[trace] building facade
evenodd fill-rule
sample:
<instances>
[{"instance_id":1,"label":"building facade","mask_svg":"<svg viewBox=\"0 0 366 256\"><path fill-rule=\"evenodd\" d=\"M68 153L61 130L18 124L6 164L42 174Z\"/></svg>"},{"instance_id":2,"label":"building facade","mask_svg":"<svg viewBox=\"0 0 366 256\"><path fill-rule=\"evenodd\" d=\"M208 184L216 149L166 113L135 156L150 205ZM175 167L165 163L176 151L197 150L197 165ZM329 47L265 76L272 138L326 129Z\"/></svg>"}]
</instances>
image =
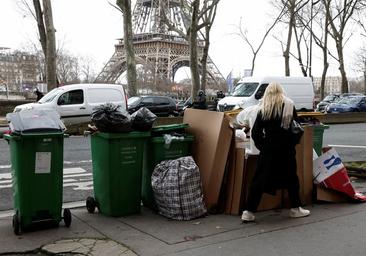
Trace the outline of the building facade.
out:
<instances>
[{"instance_id":1,"label":"building facade","mask_svg":"<svg viewBox=\"0 0 366 256\"><path fill-rule=\"evenodd\" d=\"M7 90L12 91L16 91L20 92L30 90L37 84L39 76L38 67L38 59L36 55L30 54L26 52L5 50L5 51L0 52L0 82L2 86L7 88Z\"/></svg>"}]
</instances>

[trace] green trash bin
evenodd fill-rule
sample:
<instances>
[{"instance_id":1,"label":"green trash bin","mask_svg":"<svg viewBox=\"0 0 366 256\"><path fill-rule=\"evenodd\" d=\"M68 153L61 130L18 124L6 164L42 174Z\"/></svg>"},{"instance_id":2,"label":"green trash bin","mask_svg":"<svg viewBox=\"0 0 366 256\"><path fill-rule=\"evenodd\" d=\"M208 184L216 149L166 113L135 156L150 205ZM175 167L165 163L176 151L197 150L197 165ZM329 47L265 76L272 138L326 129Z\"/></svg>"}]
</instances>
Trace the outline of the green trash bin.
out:
<instances>
[{"instance_id":1,"label":"green trash bin","mask_svg":"<svg viewBox=\"0 0 366 256\"><path fill-rule=\"evenodd\" d=\"M11 135L5 134L4 137L10 144L11 161L12 167L13 189L15 215L13 217L13 227L15 235L21 233L21 231L43 226L57 226L61 220L63 181L63 142L64 136L63 132L50 132L48 133L24 133L16 135ZM63 216L66 227L71 225L71 214L69 209L64 209Z\"/></svg>"},{"instance_id":2,"label":"green trash bin","mask_svg":"<svg viewBox=\"0 0 366 256\"><path fill-rule=\"evenodd\" d=\"M329 129L329 127L328 125L320 124L318 125L313 125L313 147L315 151L318 155L319 157L322 153L323 141L323 137L324 131L325 129Z\"/></svg>"},{"instance_id":3,"label":"green trash bin","mask_svg":"<svg viewBox=\"0 0 366 256\"><path fill-rule=\"evenodd\" d=\"M183 134L185 129L189 126L186 124L174 124L172 125L165 125L153 127L151 132L152 136L148 142L147 147L146 145L142 180L142 190L141 192L143 205L150 208L150 209L157 210L157 207L155 203L153 192L151 184L151 176L153 172L156 165L165 160L171 160L190 155L191 153L191 144L194 140L194 135L184 134L183 139L175 140L171 141L170 145L166 145L164 137L164 134L169 133L173 133L177 132Z\"/></svg>"},{"instance_id":4,"label":"green trash bin","mask_svg":"<svg viewBox=\"0 0 366 256\"><path fill-rule=\"evenodd\" d=\"M13 113L9 113L5 116L9 123L11 134L4 134L4 138L8 141L10 148L12 171L12 183L15 214L13 216L13 225L14 233L18 235L23 231L34 228L58 226L63 217L66 227L69 227L71 223L71 214L69 209L64 209L63 214L61 217L62 205L63 179L63 153L64 133L65 127L60 118L59 114L54 110L39 110L35 109Z\"/></svg>"},{"instance_id":5,"label":"green trash bin","mask_svg":"<svg viewBox=\"0 0 366 256\"><path fill-rule=\"evenodd\" d=\"M94 194L95 198L89 196L86 201L86 205L88 212L93 213L96 206L100 213L110 216L118 217L138 213L140 212L141 202L141 180L144 148L147 138L150 137L150 132L111 133L105 133L99 132L91 135L91 144L92 158L93 174Z\"/></svg>"}]
</instances>

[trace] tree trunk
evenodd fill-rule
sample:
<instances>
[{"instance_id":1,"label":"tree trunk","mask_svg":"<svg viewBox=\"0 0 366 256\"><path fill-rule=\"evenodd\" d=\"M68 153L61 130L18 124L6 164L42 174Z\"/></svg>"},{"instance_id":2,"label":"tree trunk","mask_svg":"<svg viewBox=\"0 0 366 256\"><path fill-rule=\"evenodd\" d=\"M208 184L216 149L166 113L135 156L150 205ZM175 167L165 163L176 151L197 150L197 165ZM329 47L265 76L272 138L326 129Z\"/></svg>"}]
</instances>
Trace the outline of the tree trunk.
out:
<instances>
[{"instance_id":1,"label":"tree trunk","mask_svg":"<svg viewBox=\"0 0 366 256\"><path fill-rule=\"evenodd\" d=\"M36 19L39 35L40 38L39 38L44 55L46 54L47 50L47 41L46 34L43 17L42 10L39 0L33 0L34 9L35 11Z\"/></svg>"},{"instance_id":2,"label":"tree trunk","mask_svg":"<svg viewBox=\"0 0 366 256\"><path fill-rule=\"evenodd\" d=\"M48 91L52 90L52 89L57 87L56 61L56 52L55 31L53 22L52 9L52 8L50 0L43 0L44 16L44 21L45 25L47 42L46 47L46 52L45 56L46 60L46 75Z\"/></svg>"},{"instance_id":3,"label":"tree trunk","mask_svg":"<svg viewBox=\"0 0 366 256\"><path fill-rule=\"evenodd\" d=\"M364 93L366 96L366 61L365 64L365 70L363 74L364 74Z\"/></svg>"},{"instance_id":4,"label":"tree trunk","mask_svg":"<svg viewBox=\"0 0 366 256\"><path fill-rule=\"evenodd\" d=\"M210 28L206 28L205 31L205 45L204 45L202 57L201 62L201 71L202 69L201 76L201 90L205 91L207 83L207 66L208 54L210 43Z\"/></svg>"},{"instance_id":5,"label":"tree trunk","mask_svg":"<svg viewBox=\"0 0 366 256\"><path fill-rule=\"evenodd\" d=\"M364 80L364 93L366 96L366 55L363 61L364 67L363 65L364 70L363 68L364 72L363 70Z\"/></svg>"},{"instance_id":6,"label":"tree trunk","mask_svg":"<svg viewBox=\"0 0 366 256\"><path fill-rule=\"evenodd\" d=\"M289 23L287 40L286 44L286 48L283 54L283 55L285 59L285 76L290 76L290 50L291 46L292 34L294 19L294 13L295 5L294 1L296 0L291 0L289 1L290 7L289 12L290 18Z\"/></svg>"},{"instance_id":7,"label":"tree trunk","mask_svg":"<svg viewBox=\"0 0 366 256\"><path fill-rule=\"evenodd\" d=\"M133 43L132 21L131 2L130 0L117 0L117 4L121 9L123 13L123 18L124 40L124 44L126 57L127 67L127 77L129 97L135 96L137 95L137 91L136 87L137 79L136 65L134 48Z\"/></svg>"},{"instance_id":8,"label":"tree trunk","mask_svg":"<svg viewBox=\"0 0 366 256\"><path fill-rule=\"evenodd\" d=\"M189 34L190 50L190 66L192 82L191 95L192 99L194 99L197 95L200 88L199 71L198 61L197 46L197 32L198 20L199 4L199 0L195 0L192 4L193 9L192 14L192 18L190 30Z\"/></svg>"},{"instance_id":9,"label":"tree trunk","mask_svg":"<svg viewBox=\"0 0 366 256\"><path fill-rule=\"evenodd\" d=\"M323 56L323 69L321 79L320 96L322 101L324 99L325 95L324 90L325 92L325 84L327 71L329 66L328 59L328 32L329 34L328 27L328 20L329 18L327 14L325 18L324 29L324 44L322 48Z\"/></svg>"},{"instance_id":10,"label":"tree trunk","mask_svg":"<svg viewBox=\"0 0 366 256\"><path fill-rule=\"evenodd\" d=\"M346 73L344 64L343 45L343 40L341 39L340 38L336 45L339 59L339 68L341 75L342 84L341 85L341 92L344 93L348 93L348 81Z\"/></svg>"}]
</instances>

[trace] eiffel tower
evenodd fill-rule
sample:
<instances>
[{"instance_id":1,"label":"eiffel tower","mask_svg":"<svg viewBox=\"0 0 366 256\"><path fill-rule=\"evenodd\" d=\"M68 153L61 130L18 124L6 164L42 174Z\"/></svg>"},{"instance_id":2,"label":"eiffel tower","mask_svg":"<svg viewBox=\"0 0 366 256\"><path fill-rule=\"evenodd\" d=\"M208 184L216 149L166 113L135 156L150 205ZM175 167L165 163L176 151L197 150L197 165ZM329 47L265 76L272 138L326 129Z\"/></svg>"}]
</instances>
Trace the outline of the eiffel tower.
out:
<instances>
[{"instance_id":1,"label":"eiffel tower","mask_svg":"<svg viewBox=\"0 0 366 256\"><path fill-rule=\"evenodd\" d=\"M133 19L132 17L134 35L133 40L136 60L136 64L142 64L144 68L148 68L153 74L155 81L158 79L167 83L172 82L178 69L182 67L189 67L189 42L184 38L175 32L169 31L167 25L163 23L163 18L162 14L163 10L166 16L174 26L185 33L188 27L187 22L190 17L185 13L181 7L181 0L137 0L136 4L133 11ZM123 39L119 39L119 41L115 46L115 51L113 55L96 78L95 82L110 82L114 83L126 69L126 60ZM224 83L225 79L212 61L208 56L207 67L207 88L214 88L218 89ZM198 52L199 60L203 52L203 42L198 37Z\"/></svg>"}]
</instances>

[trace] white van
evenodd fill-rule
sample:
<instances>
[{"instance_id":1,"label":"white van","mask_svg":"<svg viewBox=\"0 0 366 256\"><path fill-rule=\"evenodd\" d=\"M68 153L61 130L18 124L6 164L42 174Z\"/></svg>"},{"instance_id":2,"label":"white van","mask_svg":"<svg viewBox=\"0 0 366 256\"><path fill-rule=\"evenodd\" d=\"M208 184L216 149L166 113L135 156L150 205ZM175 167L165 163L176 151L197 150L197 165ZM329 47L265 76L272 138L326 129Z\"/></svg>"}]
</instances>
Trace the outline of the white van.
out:
<instances>
[{"instance_id":1,"label":"white van","mask_svg":"<svg viewBox=\"0 0 366 256\"><path fill-rule=\"evenodd\" d=\"M240 80L234 89L231 95L224 98L219 101L217 107L218 111L228 111L238 107L243 108L258 104L260 98L261 99L268 84L272 82L277 82L281 84L287 96L293 100L297 110L304 111L309 111L314 109L314 90L312 81L310 77L271 77L246 77Z\"/></svg>"},{"instance_id":2,"label":"white van","mask_svg":"<svg viewBox=\"0 0 366 256\"><path fill-rule=\"evenodd\" d=\"M20 105L15 107L14 112L32 109L54 109L60 114L61 118L65 125L77 124L91 121L91 114L96 106L107 103L113 103L122 107L120 108L127 111L127 98L124 89L122 85L112 84L73 84L59 87L52 90L44 96L37 102Z\"/></svg>"}]
</instances>

